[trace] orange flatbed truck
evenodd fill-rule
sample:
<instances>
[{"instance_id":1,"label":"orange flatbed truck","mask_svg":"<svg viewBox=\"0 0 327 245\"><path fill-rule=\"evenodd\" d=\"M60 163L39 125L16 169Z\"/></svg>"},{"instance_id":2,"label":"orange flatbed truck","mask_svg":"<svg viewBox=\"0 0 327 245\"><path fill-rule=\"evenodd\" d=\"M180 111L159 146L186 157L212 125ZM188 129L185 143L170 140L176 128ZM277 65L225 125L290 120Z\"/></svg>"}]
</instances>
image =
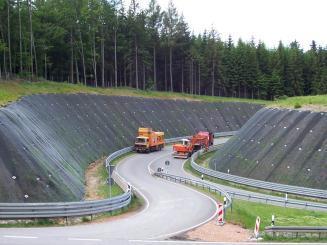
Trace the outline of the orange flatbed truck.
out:
<instances>
[{"instance_id":1,"label":"orange flatbed truck","mask_svg":"<svg viewBox=\"0 0 327 245\"><path fill-rule=\"evenodd\" d=\"M193 135L191 139L182 139L180 143L176 144L173 145L173 156L176 158L182 158L186 159L190 157L193 153L199 150L204 148L208 149L210 147L209 146L213 145L214 137L213 133L201 131L194 135Z\"/></svg>"},{"instance_id":2,"label":"orange flatbed truck","mask_svg":"<svg viewBox=\"0 0 327 245\"><path fill-rule=\"evenodd\" d=\"M136 137L134 147L134 151L139 152L146 152L159 151L164 148L165 144L165 141L164 132L156 132L151 129L153 128L139 128L138 132L138 136Z\"/></svg>"}]
</instances>

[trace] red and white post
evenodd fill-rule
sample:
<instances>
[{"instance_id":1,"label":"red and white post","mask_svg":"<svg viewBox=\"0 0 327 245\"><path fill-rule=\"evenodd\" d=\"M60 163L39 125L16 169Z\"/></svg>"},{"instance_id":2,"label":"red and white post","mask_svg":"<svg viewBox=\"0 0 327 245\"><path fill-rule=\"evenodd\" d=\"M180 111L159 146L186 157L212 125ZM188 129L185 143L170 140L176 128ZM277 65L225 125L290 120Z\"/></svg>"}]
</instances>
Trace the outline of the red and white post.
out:
<instances>
[{"instance_id":1,"label":"red and white post","mask_svg":"<svg viewBox=\"0 0 327 245\"><path fill-rule=\"evenodd\" d=\"M224 225L225 221L224 223L224 205L222 203L218 203L218 210L217 221L218 225Z\"/></svg>"},{"instance_id":2,"label":"red and white post","mask_svg":"<svg viewBox=\"0 0 327 245\"><path fill-rule=\"evenodd\" d=\"M260 217L258 216L256 220L255 226L254 233L255 238L258 239L259 235L260 223Z\"/></svg>"}]
</instances>

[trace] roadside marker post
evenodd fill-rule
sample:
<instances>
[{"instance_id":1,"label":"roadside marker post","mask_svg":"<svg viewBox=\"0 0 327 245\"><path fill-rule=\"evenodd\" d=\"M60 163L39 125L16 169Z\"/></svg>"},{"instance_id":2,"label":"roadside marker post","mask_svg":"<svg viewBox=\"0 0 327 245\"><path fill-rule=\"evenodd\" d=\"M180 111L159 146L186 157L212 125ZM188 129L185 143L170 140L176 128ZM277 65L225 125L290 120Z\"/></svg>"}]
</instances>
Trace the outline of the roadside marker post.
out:
<instances>
[{"instance_id":1,"label":"roadside marker post","mask_svg":"<svg viewBox=\"0 0 327 245\"><path fill-rule=\"evenodd\" d=\"M258 239L259 237L260 222L260 218L259 215L256 219L255 227L254 232L255 238Z\"/></svg>"},{"instance_id":2,"label":"roadside marker post","mask_svg":"<svg viewBox=\"0 0 327 245\"><path fill-rule=\"evenodd\" d=\"M224 205L222 203L218 203L218 211L217 224L220 225L224 225L225 221L224 223Z\"/></svg>"},{"instance_id":3,"label":"roadside marker post","mask_svg":"<svg viewBox=\"0 0 327 245\"><path fill-rule=\"evenodd\" d=\"M273 213L272 218L272 226L276 225L275 224L275 217Z\"/></svg>"}]
</instances>

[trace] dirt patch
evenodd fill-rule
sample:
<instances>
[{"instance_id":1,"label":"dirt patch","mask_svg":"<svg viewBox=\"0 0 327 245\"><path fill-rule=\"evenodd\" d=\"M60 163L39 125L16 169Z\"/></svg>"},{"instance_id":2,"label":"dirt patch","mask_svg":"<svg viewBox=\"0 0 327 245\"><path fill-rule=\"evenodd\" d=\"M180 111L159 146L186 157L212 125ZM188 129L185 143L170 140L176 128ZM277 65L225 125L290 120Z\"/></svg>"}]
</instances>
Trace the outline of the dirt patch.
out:
<instances>
[{"instance_id":1,"label":"dirt patch","mask_svg":"<svg viewBox=\"0 0 327 245\"><path fill-rule=\"evenodd\" d=\"M94 190L98 190L102 180L99 176L99 170L103 163L104 159L100 159L96 161L92 163L91 163L85 172L85 193L84 200L98 200L103 198Z\"/></svg>"},{"instance_id":2,"label":"dirt patch","mask_svg":"<svg viewBox=\"0 0 327 245\"><path fill-rule=\"evenodd\" d=\"M180 240L182 239L194 241L220 242L245 242L249 241L251 236L251 232L237 225L231 224L226 224L222 226L216 224L216 221L212 221L205 224L180 236L175 238Z\"/></svg>"},{"instance_id":3,"label":"dirt patch","mask_svg":"<svg viewBox=\"0 0 327 245\"><path fill-rule=\"evenodd\" d=\"M307 110L317 112L327 112L327 106L323 105L307 105L303 106L297 110L305 111Z\"/></svg>"}]
</instances>

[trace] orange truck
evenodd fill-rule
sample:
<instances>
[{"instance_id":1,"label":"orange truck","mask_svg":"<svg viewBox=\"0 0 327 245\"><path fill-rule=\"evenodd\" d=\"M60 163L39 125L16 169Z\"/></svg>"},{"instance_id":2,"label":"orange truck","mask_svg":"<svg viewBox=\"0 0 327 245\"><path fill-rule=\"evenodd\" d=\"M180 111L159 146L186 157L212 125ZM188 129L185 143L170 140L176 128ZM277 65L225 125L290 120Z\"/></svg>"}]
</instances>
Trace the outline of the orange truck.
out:
<instances>
[{"instance_id":1,"label":"orange truck","mask_svg":"<svg viewBox=\"0 0 327 245\"><path fill-rule=\"evenodd\" d=\"M182 158L186 159L190 157L193 153L199 150L204 148L208 149L210 147L209 146L213 145L214 136L212 133L208 132L200 131L189 139L182 139L180 143L176 144L173 145L173 156L176 158Z\"/></svg>"},{"instance_id":2,"label":"orange truck","mask_svg":"<svg viewBox=\"0 0 327 245\"><path fill-rule=\"evenodd\" d=\"M153 128L139 128L138 132L138 136L136 137L134 147L134 151L139 152L147 152L158 151L162 149L165 145L164 132L156 132L151 129Z\"/></svg>"}]
</instances>

